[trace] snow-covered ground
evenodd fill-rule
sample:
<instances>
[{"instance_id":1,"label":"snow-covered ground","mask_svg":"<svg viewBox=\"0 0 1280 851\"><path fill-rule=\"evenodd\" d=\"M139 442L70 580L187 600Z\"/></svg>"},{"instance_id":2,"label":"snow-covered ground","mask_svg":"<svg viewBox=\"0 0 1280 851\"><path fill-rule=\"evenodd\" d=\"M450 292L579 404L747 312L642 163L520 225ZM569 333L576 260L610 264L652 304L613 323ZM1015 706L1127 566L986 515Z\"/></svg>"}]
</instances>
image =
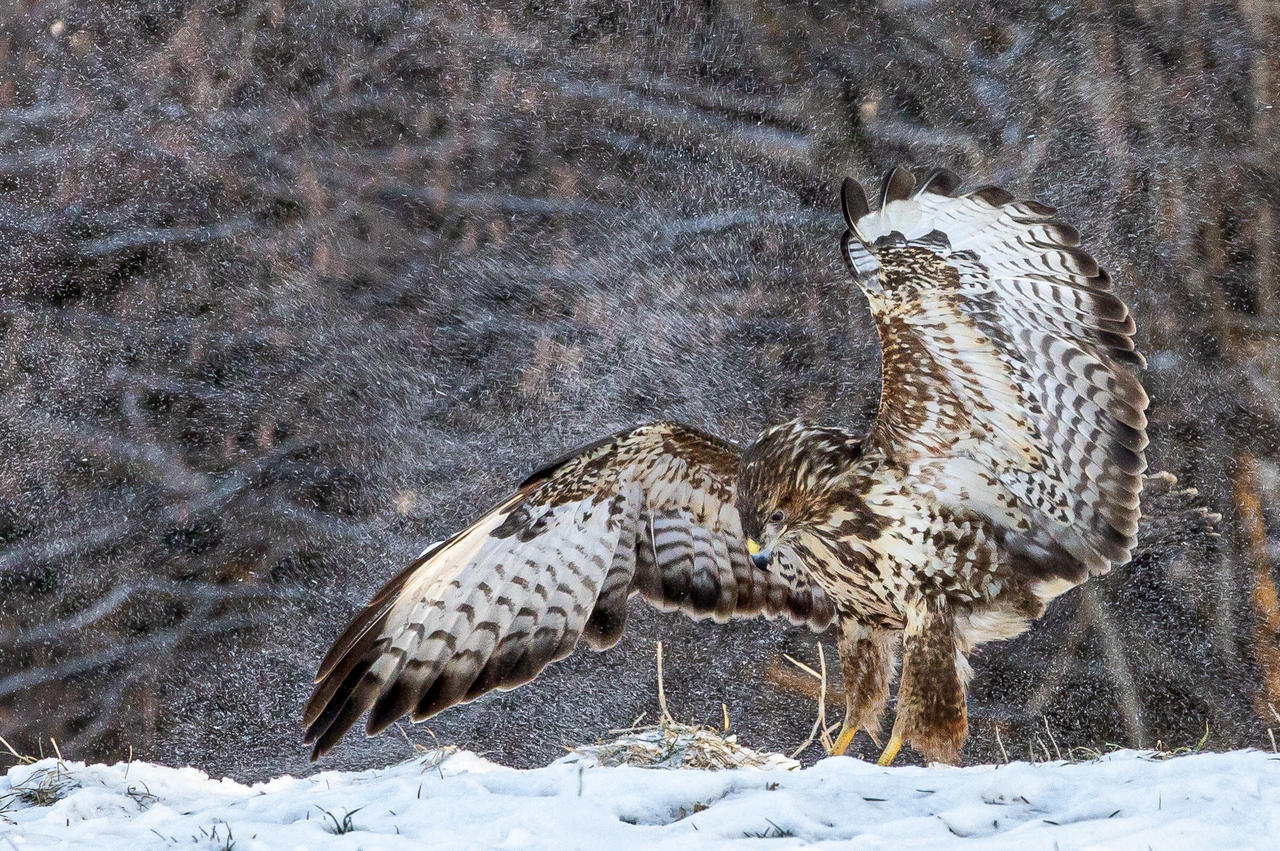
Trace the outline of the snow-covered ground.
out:
<instances>
[{"instance_id":1,"label":"snow-covered ground","mask_svg":"<svg viewBox=\"0 0 1280 851\"><path fill-rule=\"evenodd\" d=\"M510 770L467 752L432 755L388 768L357 773L325 772L303 778L284 777L252 786L211 778L192 768L176 769L138 762L108 766L44 761L12 768L0 782L0 850L43 848L141 849L180 847L252 849L586 848L597 849L729 847L748 842L772 849L855 840L858 848L934 848L955 843L984 848L1275 848L1280 841L1280 757L1260 752L1207 753L1163 760L1141 752L1121 751L1088 763L1021 763L963 768L881 768L850 758L830 758L806 769L663 770L632 767L591 767L579 756L536 770Z\"/></svg>"}]
</instances>

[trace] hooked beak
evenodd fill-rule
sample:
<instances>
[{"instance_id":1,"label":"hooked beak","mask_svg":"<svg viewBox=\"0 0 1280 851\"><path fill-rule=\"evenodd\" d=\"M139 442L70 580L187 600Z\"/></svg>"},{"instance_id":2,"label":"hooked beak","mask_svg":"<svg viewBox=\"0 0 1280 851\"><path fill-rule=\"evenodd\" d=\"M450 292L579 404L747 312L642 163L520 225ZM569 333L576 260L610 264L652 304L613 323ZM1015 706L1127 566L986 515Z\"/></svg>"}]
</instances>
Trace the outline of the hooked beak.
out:
<instances>
[{"instance_id":1,"label":"hooked beak","mask_svg":"<svg viewBox=\"0 0 1280 851\"><path fill-rule=\"evenodd\" d=\"M759 543L753 539L747 538L747 548L753 563L760 570L767 571L771 560L771 548L766 549L762 549Z\"/></svg>"}]
</instances>

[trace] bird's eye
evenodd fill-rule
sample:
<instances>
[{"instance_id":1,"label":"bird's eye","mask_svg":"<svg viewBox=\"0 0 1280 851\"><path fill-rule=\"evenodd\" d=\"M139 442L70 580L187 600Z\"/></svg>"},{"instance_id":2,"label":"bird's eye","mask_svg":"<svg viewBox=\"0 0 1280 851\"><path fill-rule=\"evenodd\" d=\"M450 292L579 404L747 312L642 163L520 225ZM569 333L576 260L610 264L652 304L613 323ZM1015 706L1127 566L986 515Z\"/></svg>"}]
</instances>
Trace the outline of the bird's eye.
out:
<instances>
[{"instance_id":1,"label":"bird's eye","mask_svg":"<svg viewBox=\"0 0 1280 851\"><path fill-rule=\"evenodd\" d=\"M776 510L768 517L768 522L774 524L781 524L785 519L785 513L781 510Z\"/></svg>"}]
</instances>

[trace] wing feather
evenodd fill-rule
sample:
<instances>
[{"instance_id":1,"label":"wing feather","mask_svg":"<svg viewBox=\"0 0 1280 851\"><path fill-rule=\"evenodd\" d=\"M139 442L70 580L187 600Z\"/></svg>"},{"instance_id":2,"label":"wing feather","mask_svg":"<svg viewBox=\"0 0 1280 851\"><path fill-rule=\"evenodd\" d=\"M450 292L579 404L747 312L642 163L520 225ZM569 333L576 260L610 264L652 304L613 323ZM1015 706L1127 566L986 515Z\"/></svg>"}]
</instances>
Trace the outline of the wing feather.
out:
<instances>
[{"instance_id":1,"label":"wing feather","mask_svg":"<svg viewBox=\"0 0 1280 851\"><path fill-rule=\"evenodd\" d=\"M581 637L596 650L616 644L626 622L626 599L635 592L657 606L717 620L754 615L783 615L823 630L835 616L831 602L802 578L790 580L752 567L735 502L738 450L689 426L657 423L623 431L578 450L531 475L514 495L457 536L432 547L382 589L341 636L322 662L314 691L304 711L305 741L314 744L313 758L325 753L367 709L370 736L408 712L416 721L496 689L510 689L529 681L549 664L571 653Z\"/></svg>"},{"instance_id":2,"label":"wing feather","mask_svg":"<svg viewBox=\"0 0 1280 851\"><path fill-rule=\"evenodd\" d=\"M914 182L897 169L884 179L878 211L845 210L850 226L842 241L850 267L869 300L883 344L883 386L880 410L868 444L947 504L985 513L1022 561L1079 565L1078 580L1128 560L1135 542L1144 460L1147 396L1130 368L1145 365L1133 342L1134 324L1124 303L1114 295L1110 277L1081 246L1077 230L1055 219L1053 209L990 186L957 196L955 180L930 178L909 197L903 191ZM860 193L846 189L843 196L856 199Z\"/></svg>"}]
</instances>

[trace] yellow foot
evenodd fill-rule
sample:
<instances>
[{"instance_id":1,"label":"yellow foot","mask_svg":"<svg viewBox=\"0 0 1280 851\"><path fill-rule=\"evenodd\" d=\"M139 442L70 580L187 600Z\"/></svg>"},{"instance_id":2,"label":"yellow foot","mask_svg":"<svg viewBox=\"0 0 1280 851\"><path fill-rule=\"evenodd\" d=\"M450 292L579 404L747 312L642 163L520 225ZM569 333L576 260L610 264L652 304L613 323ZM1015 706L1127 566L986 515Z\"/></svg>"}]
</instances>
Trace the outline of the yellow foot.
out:
<instances>
[{"instance_id":1,"label":"yellow foot","mask_svg":"<svg viewBox=\"0 0 1280 851\"><path fill-rule=\"evenodd\" d=\"M839 756L844 754L852 741L856 733L858 728L854 726L844 725L833 746L830 752L830 756Z\"/></svg>"},{"instance_id":2,"label":"yellow foot","mask_svg":"<svg viewBox=\"0 0 1280 851\"><path fill-rule=\"evenodd\" d=\"M903 743L899 736L893 735L876 763L880 766L888 766L892 763L899 751Z\"/></svg>"},{"instance_id":3,"label":"yellow foot","mask_svg":"<svg viewBox=\"0 0 1280 851\"><path fill-rule=\"evenodd\" d=\"M834 743L829 755L834 756L839 756L844 754L850 745L859 728L855 726L842 725L842 729ZM866 732L876 746L880 748L881 744L877 735L869 729Z\"/></svg>"}]
</instances>

